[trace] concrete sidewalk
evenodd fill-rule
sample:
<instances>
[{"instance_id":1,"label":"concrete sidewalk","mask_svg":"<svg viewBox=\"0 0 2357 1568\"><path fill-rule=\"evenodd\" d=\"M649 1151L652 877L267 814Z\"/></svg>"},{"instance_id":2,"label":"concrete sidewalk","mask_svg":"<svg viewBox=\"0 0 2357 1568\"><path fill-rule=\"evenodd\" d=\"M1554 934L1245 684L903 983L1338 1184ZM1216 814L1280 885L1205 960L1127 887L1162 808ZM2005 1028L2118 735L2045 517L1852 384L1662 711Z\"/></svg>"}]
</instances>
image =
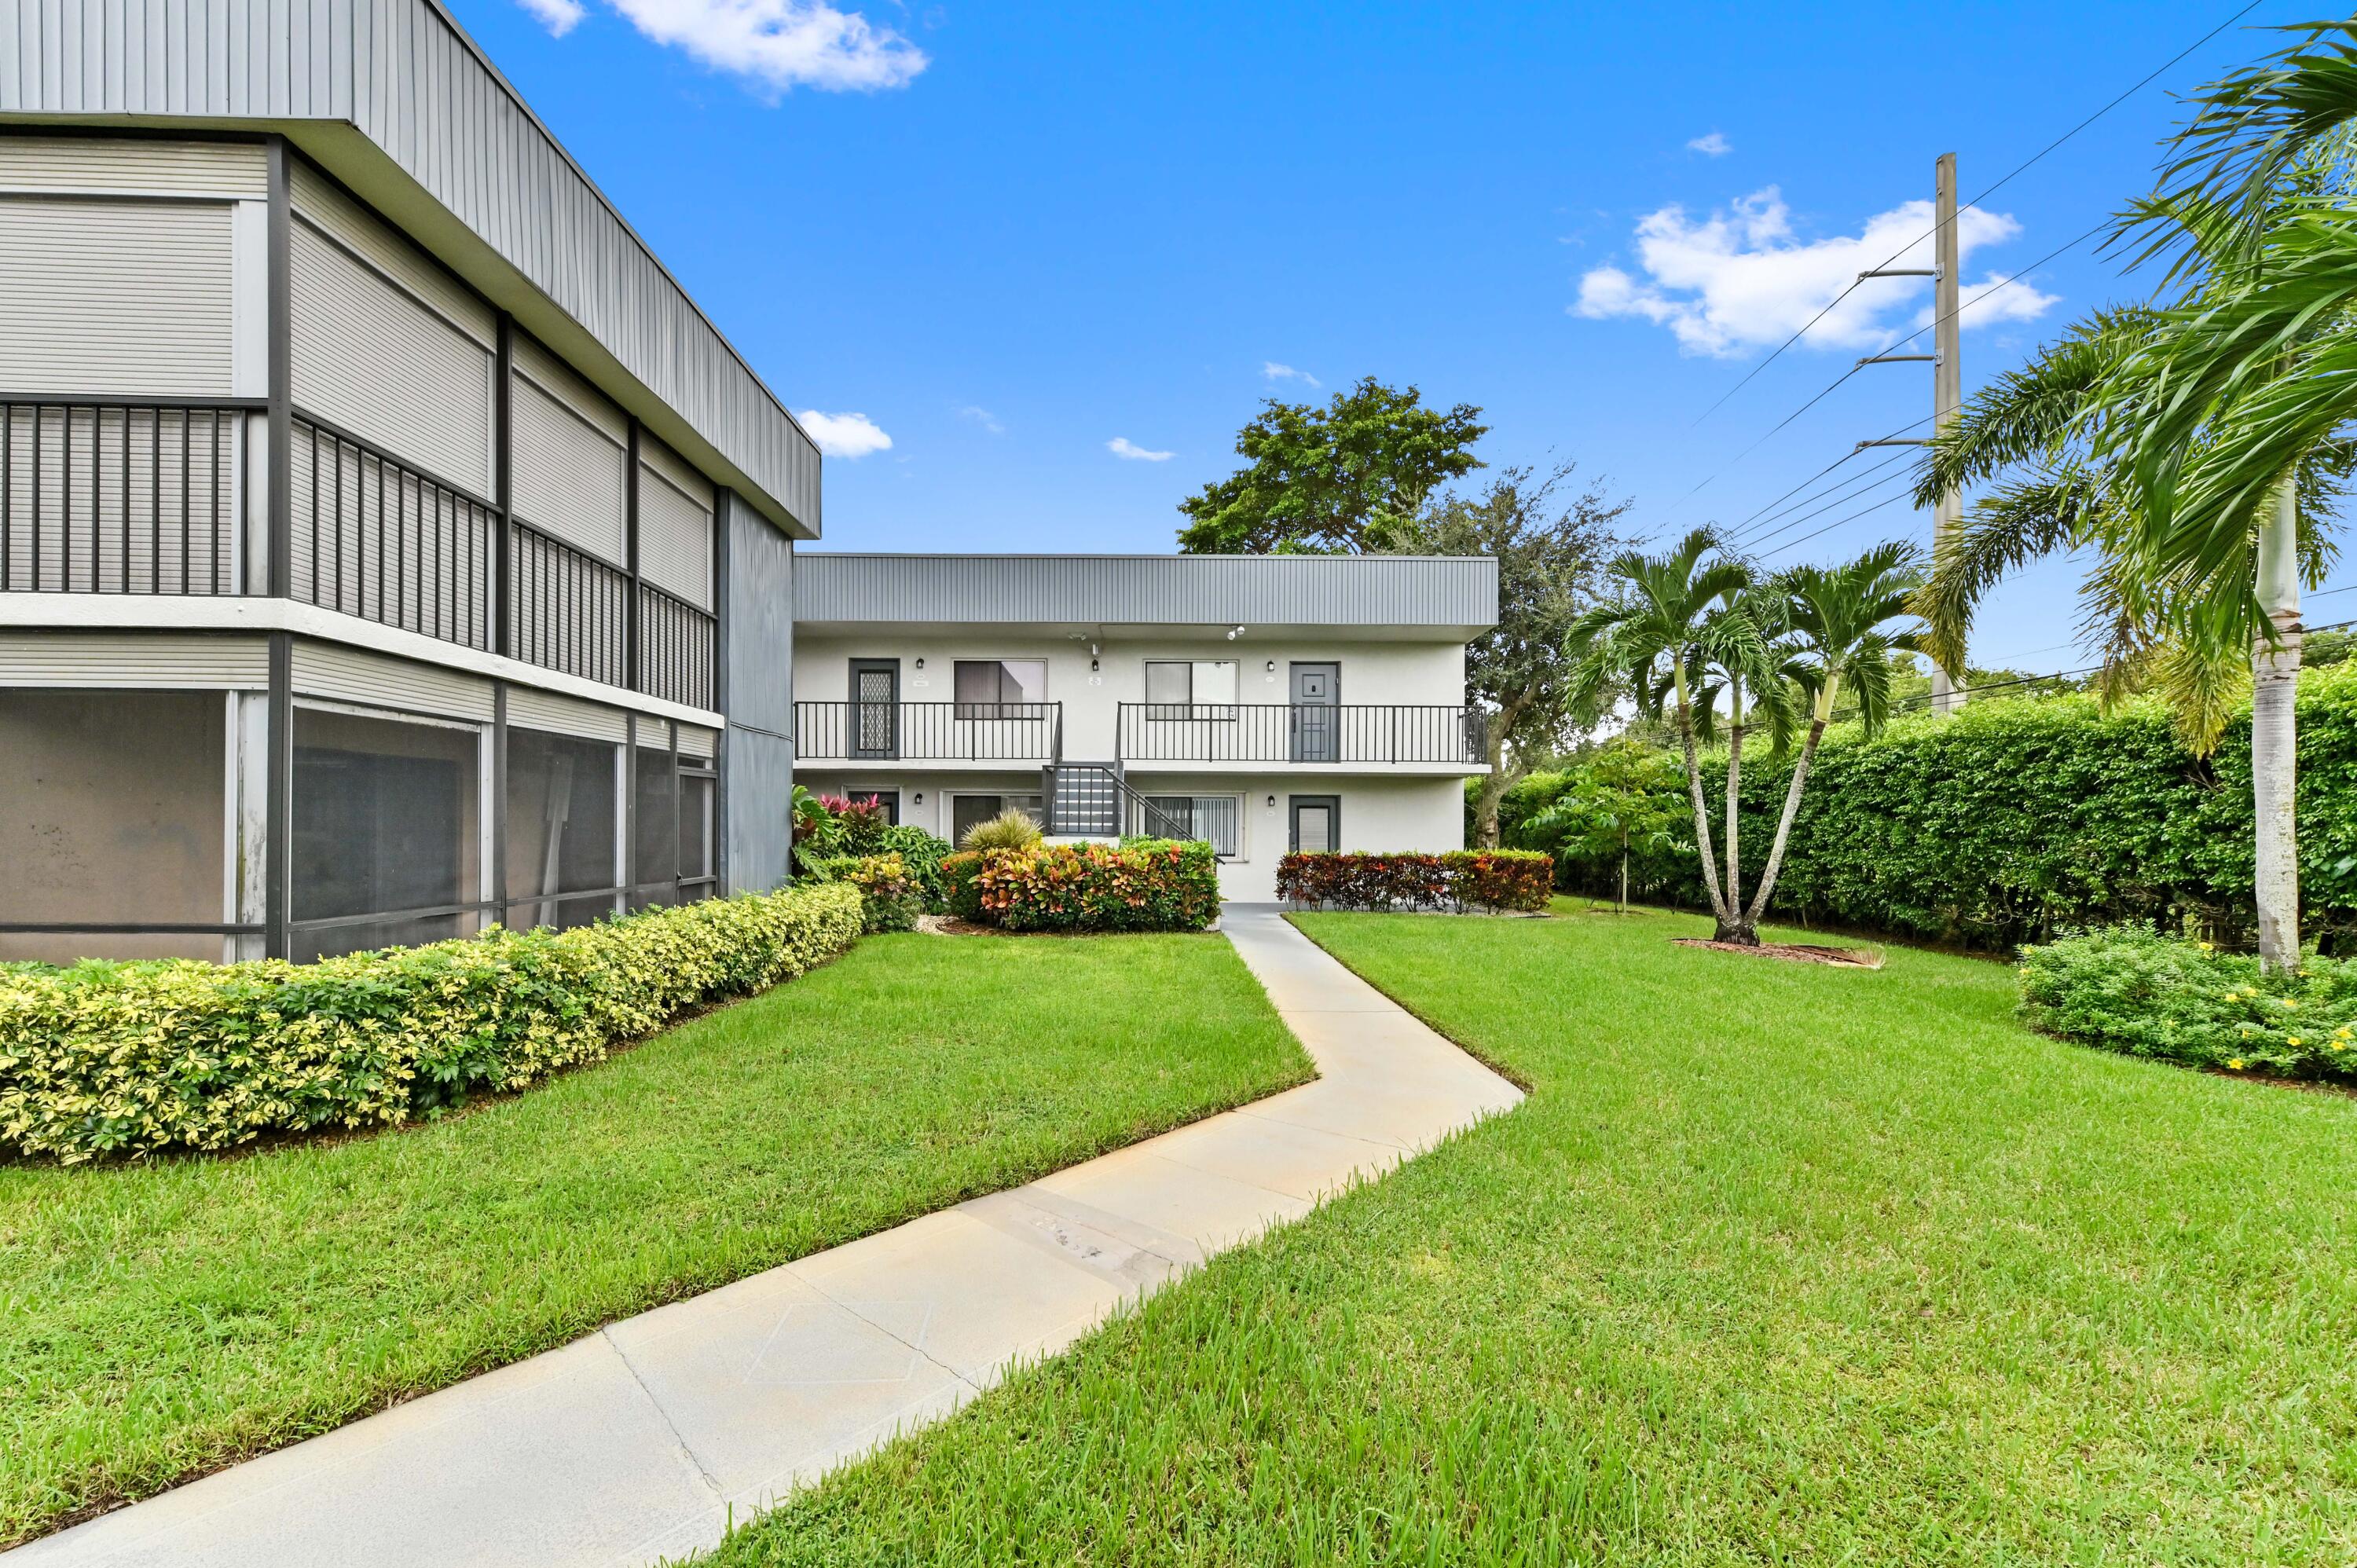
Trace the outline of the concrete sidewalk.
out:
<instances>
[{"instance_id":1,"label":"concrete sidewalk","mask_svg":"<svg viewBox=\"0 0 2357 1568\"><path fill-rule=\"evenodd\" d=\"M1222 927L1319 1069L1318 1080L1053 1175L616 1324L579 1341L244 1464L6 1553L12 1568L75 1564L269 1565L636 1564L699 1551L783 1496L899 1434L944 1417L1020 1363L1059 1351L1114 1311L1202 1262L1522 1098L1519 1091L1406 1014L1299 935L1273 907L1230 906Z\"/></svg>"}]
</instances>

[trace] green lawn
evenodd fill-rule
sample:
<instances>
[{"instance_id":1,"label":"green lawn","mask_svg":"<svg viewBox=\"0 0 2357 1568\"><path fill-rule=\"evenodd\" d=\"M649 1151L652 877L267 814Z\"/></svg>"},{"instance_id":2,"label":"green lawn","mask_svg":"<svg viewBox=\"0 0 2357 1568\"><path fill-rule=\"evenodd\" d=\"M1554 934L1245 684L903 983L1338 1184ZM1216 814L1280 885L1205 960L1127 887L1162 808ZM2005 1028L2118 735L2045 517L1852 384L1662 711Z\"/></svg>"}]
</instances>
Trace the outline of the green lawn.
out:
<instances>
[{"instance_id":1,"label":"green lawn","mask_svg":"<svg viewBox=\"0 0 2357 1568\"><path fill-rule=\"evenodd\" d=\"M1547 922L1319 914L1299 923L1340 957L1533 1090L1523 1107L1211 1267L931 1432L896 1446L744 1531L719 1553L725 1564L1009 1563L2316 1563L2357 1562L2357 1103L2105 1055L2036 1036L2016 1025L2007 967L1893 948L1882 972L1831 970L1670 946L1705 926L1690 917L1577 915Z\"/></svg>"},{"instance_id":2,"label":"green lawn","mask_svg":"<svg viewBox=\"0 0 2357 1568\"><path fill-rule=\"evenodd\" d=\"M38 1533L87 1507L152 1493L188 1474L334 1425L412 1393L555 1346L612 1320L1048 1171L1308 1077L1308 1063L1227 943L1215 936L963 940L910 935L869 939L836 963L516 1098L436 1125L342 1142L110 1168L0 1165L0 1543Z\"/></svg>"}]
</instances>

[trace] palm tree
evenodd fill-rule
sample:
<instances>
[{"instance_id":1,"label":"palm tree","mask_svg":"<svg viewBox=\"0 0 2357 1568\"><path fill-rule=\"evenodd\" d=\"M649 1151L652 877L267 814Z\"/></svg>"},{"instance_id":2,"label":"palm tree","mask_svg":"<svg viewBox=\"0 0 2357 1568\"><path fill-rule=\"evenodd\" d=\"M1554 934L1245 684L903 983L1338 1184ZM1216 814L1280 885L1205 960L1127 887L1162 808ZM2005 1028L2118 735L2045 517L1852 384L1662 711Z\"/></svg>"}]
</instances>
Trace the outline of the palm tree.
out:
<instances>
[{"instance_id":1,"label":"palm tree","mask_svg":"<svg viewBox=\"0 0 2357 1568\"><path fill-rule=\"evenodd\" d=\"M2117 229L2185 287L2172 306L2095 315L2018 371L1989 385L1935 442L1919 499L1950 485L2002 477L2002 488L1978 504L1920 601L1934 657L1955 659L1975 603L2002 575L2040 556L2092 546L2082 631L2104 648L2104 698L2151 682L2168 694L2184 738L2199 753L2214 747L2247 669L2252 693L2258 935L2262 963L2276 970L2298 966L2295 695L2300 655L2299 585L2319 582L2334 553L2326 531L2352 468L2352 446L2340 433L2357 400L2340 381L2357 361L2357 216L2350 212L2349 126L2357 113L2357 49L2312 48L2327 33L2357 41L2357 23L2303 29L2309 46L2237 75L2204 94L2156 194L2131 206Z\"/></svg>"},{"instance_id":2,"label":"palm tree","mask_svg":"<svg viewBox=\"0 0 2357 1568\"><path fill-rule=\"evenodd\" d=\"M1703 879L1716 923L1716 940L1753 946L1759 938L1742 906L1737 815L1744 735L1756 720L1767 723L1779 750L1789 736L1795 713L1788 673L1789 650L1781 642L1781 597L1763 591L1752 564L1725 553L1715 530L1696 529L1663 555L1624 553L1606 570L1616 597L1586 612L1574 625L1566 644L1579 658L1576 691L1589 703L1618 682L1626 682L1643 712L1672 719L1680 738ZM1700 746L1717 735L1721 700L1725 699L1728 759L1724 876L1715 851L1700 771Z\"/></svg>"},{"instance_id":3,"label":"palm tree","mask_svg":"<svg viewBox=\"0 0 2357 1568\"><path fill-rule=\"evenodd\" d=\"M2287 28L2303 41L2201 93L2157 194L2128 213L2122 229L2197 283L2149 340L2124 360L2102 396L2109 428L2101 448L2121 465L2142 509L2137 539L2154 576L2175 585L2185 601L2179 617L2201 639L2251 649L2257 902L2261 961L2269 968L2298 967L2295 697L2302 639L2298 601L2302 534L2310 534L2310 566L2325 553L2312 542L2317 494L2302 480L2357 413L2357 390L2347 384L2357 363L2357 20Z\"/></svg>"},{"instance_id":4,"label":"palm tree","mask_svg":"<svg viewBox=\"0 0 2357 1568\"><path fill-rule=\"evenodd\" d=\"M1780 574L1771 585L1787 601L1784 620L1799 650L1799 666L1788 679L1813 697L1812 716L1791 777L1767 864L1744 924L1756 929L1781 873L1799 801L1838 695L1846 684L1856 698L1862 730L1869 736L1880 731L1889 715L1892 651L1915 651L1921 640L1912 630L1887 631L1892 621L1912 615L1911 603L1923 580L1921 552L1912 544L1894 541L1871 548L1852 561L1835 567L1799 566Z\"/></svg>"}]
</instances>

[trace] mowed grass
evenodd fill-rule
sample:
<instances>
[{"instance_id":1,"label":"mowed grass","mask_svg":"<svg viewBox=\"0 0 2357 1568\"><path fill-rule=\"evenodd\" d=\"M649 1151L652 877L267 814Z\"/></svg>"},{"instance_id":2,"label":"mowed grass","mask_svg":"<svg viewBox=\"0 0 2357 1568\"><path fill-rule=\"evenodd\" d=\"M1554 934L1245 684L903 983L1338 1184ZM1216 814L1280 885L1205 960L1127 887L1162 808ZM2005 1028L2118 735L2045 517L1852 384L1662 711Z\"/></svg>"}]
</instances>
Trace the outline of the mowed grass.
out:
<instances>
[{"instance_id":1,"label":"mowed grass","mask_svg":"<svg viewBox=\"0 0 2357 1568\"><path fill-rule=\"evenodd\" d=\"M0 1542L38 1533L82 1509L154 1492L187 1475L339 1423L406 1396L565 1342L605 1323L1039 1174L1309 1077L1308 1064L1226 941L1211 936L959 940L909 934L865 940L844 959L755 999L706 1015L605 1063L440 1123L341 1142L113 1167L0 1166Z\"/></svg>"},{"instance_id":2,"label":"mowed grass","mask_svg":"<svg viewBox=\"0 0 2357 1568\"><path fill-rule=\"evenodd\" d=\"M1577 915L1546 922L1340 915L1300 918L1317 941L1533 1090L1524 1105L1208 1269L930 1433L894 1447L741 1532L719 1552L724 1564L1016 1563L2343 1563L2357 1550L2357 1102L2107 1056L2034 1036L2013 1022L2014 975L2005 966L1894 948L1877 973L1673 947L1706 927L1689 917Z\"/></svg>"}]
</instances>

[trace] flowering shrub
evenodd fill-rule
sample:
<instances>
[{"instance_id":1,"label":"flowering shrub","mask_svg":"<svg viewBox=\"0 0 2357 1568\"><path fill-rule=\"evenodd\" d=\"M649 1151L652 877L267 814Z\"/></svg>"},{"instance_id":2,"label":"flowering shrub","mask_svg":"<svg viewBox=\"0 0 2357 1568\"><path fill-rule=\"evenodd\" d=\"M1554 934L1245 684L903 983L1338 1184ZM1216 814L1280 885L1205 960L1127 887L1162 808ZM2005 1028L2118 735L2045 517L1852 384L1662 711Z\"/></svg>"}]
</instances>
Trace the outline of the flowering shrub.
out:
<instances>
[{"instance_id":1,"label":"flowering shrub","mask_svg":"<svg viewBox=\"0 0 2357 1568\"><path fill-rule=\"evenodd\" d=\"M2357 1079L2357 962L2311 958L2298 976L2263 976L2254 957L2217 952L2210 945L2126 925L2071 936L2022 953L2023 1015L2035 1027L2082 1043L2198 1066L2298 1079Z\"/></svg>"},{"instance_id":2,"label":"flowering shrub","mask_svg":"<svg viewBox=\"0 0 2357 1568\"><path fill-rule=\"evenodd\" d=\"M971 922L981 922L984 918L980 878L984 864L984 852L960 850L944 856L939 865L944 907L951 916Z\"/></svg>"},{"instance_id":3,"label":"flowering shrub","mask_svg":"<svg viewBox=\"0 0 2357 1568\"><path fill-rule=\"evenodd\" d=\"M1371 910L1464 909L1473 908L1523 910L1544 909L1553 888L1553 857L1537 851L1493 850L1396 854L1330 853L1290 854L1280 859L1277 881L1278 897L1294 902Z\"/></svg>"},{"instance_id":4,"label":"flowering shrub","mask_svg":"<svg viewBox=\"0 0 2357 1568\"><path fill-rule=\"evenodd\" d=\"M951 856L944 864L953 912L965 901L976 911L971 918L1012 930L1124 931L1201 929L1216 918L1219 901L1215 856L1207 843L1151 840L1119 847L1091 843L996 850Z\"/></svg>"},{"instance_id":5,"label":"flowering shrub","mask_svg":"<svg viewBox=\"0 0 2357 1568\"><path fill-rule=\"evenodd\" d=\"M0 1146L73 1163L99 1155L231 1146L267 1133L403 1122L481 1091L514 1090L654 1030L697 1003L773 986L845 950L860 931L862 896L855 886L824 884L662 909L566 931L494 929L479 937L339 957L303 966L274 960L219 966L188 960L0 968Z\"/></svg>"},{"instance_id":6,"label":"flowering shrub","mask_svg":"<svg viewBox=\"0 0 2357 1568\"><path fill-rule=\"evenodd\" d=\"M863 934L913 929L918 916L924 912L924 897L916 872L899 853L888 852L872 854L845 854L812 860L807 868L820 881L847 883L859 888L863 897Z\"/></svg>"},{"instance_id":7,"label":"flowering shrub","mask_svg":"<svg viewBox=\"0 0 2357 1568\"><path fill-rule=\"evenodd\" d=\"M945 908L941 863L952 848L947 842L914 825L901 824L886 827L876 854L897 854L903 860L925 913L942 913Z\"/></svg>"}]
</instances>

